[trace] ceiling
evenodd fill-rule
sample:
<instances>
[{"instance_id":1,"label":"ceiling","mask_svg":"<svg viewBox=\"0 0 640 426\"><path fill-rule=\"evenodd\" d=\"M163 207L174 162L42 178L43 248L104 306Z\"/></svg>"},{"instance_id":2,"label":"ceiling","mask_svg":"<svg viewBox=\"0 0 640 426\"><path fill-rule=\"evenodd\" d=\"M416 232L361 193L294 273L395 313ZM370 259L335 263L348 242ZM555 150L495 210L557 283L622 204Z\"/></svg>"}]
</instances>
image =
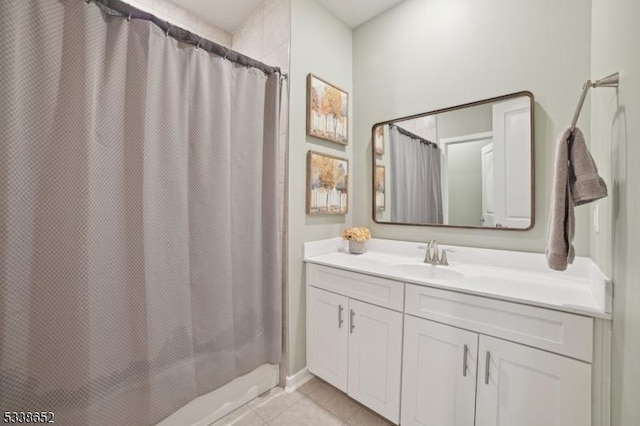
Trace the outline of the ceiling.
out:
<instances>
[{"instance_id":1,"label":"ceiling","mask_svg":"<svg viewBox=\"0 0 640 426\"><path fill-rule=\"evenodd\" d=\"M403 0L316 0L322 4L336 16L351 28L354 28L394 6Z\"/></svg>"},{"instance_id":2,"label":"ceiling","mask_svg":"<svg viewBox=\"0 0 640 426\"><path fill-rule=\"evenodd\" d=\"M170 1L199 16L205 21L231 33L260 5L265 1L263 0L170 0Z\"/></svg>"},{"instance_id":3,"label":"ceiling","mask_svg":"<svg viewBox=\"0 0 640 426\"><path fill-rule=\"evenodd\" d=\"M197 15L212 24L230 33L234 31L264 0L171 0L172 2ZM352 29L390 8L403 0L316 0Z\"/></svg>"}]
</instances>

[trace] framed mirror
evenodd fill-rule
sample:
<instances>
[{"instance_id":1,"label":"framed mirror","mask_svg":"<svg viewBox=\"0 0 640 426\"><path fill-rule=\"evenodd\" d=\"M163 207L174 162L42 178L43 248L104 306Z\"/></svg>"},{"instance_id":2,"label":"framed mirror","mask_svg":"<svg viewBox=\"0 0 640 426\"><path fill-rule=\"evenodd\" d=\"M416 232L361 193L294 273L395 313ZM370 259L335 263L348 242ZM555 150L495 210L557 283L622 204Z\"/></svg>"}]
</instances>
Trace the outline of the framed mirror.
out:
<instances>
[{"instance_id":1,"label":"framed mirror","mask_svg":"<svg viewBox=\"0 0 640 426\"><path fill-rule=\"evenodd\" d=\"M378 223L511 230L528 230L534 226L534 176L533 95L525 91L375 124L372 129L373 183L372 209L374 221Z\"/></svg>"}]
</instances>

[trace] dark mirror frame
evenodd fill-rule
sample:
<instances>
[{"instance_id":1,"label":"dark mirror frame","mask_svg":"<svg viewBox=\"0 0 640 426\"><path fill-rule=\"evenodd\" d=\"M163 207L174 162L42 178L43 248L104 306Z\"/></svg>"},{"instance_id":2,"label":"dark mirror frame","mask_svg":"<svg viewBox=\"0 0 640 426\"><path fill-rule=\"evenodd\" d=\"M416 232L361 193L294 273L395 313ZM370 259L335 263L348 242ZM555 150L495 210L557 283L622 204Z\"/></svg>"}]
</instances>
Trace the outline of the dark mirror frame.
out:
<instances>
[{"instance_id":1,"label":"dark mirror frame","mask_svg":"<svg viewBox=\"0 0 640 426\"><path fill-rule=\"evenodd\" d=\"M371 150L372 154L371 173L371 187L372 191L371 202L372 219L375 223L386 225L415 226L422 226L448 228L455 228L485 230L512 231L529 231L534 227L535 223L535 146L534 95L529 91L522 91L496 97L427 112L398 118L373 124L371 132ZM530 102L531 138L531 221L529 226L525 228L487 227L460 225L438 224L381 222L376 219L376 201L375 180L376 166L375 139L375 131L377 127L392 124L400 121L404 121L447 112L480 105L508 100L517 97L528 97Z\"/></svg>"}]
</instances>

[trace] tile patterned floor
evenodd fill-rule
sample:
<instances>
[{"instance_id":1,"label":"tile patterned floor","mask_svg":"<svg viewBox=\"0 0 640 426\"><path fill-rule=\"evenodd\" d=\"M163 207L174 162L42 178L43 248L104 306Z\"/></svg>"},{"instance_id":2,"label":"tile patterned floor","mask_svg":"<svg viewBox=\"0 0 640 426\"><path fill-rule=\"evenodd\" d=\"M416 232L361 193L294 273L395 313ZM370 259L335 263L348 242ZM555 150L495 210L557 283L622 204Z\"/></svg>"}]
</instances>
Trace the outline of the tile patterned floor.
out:
<instances>
[{"instance_id":1,"label":"tile patterned floor","mask_svg":"<svg viewBox=\"0 0 640 426\"><path fill-rule=\"evenodd\" d=\"M318 378L314 378L296 391L290 394L285 393L283 389L278 387L274 388L212 424L212 426L328 426L389 426L393 424L374 413L335 388Z\"/></svg>"}]
</instances>

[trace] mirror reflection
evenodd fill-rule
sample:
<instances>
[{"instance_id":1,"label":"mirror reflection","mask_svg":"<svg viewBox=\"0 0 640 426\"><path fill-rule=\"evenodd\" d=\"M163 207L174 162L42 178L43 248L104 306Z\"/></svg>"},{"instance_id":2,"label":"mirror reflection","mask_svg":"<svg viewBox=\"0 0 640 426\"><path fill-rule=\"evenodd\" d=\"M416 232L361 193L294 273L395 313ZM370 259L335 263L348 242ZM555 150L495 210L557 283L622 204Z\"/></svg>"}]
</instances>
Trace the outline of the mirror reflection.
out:
<instances>
[{"instance_id":1,"label":"mirror reflection","mask_svg":"<svg viewBox=\"0 0 640 426\"><path fill-rule=\"evenodd\" d=\"M511 229L528 229L533 226L532 147L532 119L533 97L528 91L513 94L415 116L393 120L375 125L372 134L374 163L373 194L373 213L376 222L402 224Z\"/></svg>"}]
</instances>

